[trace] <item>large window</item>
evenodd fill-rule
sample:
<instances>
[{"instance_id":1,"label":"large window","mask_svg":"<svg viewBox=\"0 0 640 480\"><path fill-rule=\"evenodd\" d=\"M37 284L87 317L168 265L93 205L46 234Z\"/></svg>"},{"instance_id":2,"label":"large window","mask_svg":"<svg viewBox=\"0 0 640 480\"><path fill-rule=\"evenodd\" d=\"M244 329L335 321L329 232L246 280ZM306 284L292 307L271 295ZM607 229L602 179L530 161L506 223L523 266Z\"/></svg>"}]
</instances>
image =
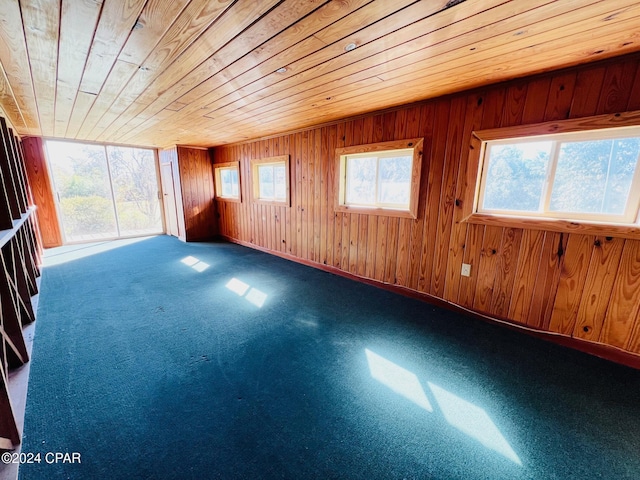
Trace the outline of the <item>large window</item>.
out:
<instances>
[{"instance_id":1,"label":"large window","mask_svg":"<svg viewBox=\"0 0 640 480\"><path fill-rule=\"evenodd\" d=\"M560 231L569 231L632 238L640 236L640 129L637 112L625 113L474 132L467 171L478 173L473 207L465 203L469 222Z\"/></svg>"},{"instance_id":2,"label":"large window","mask_svg":"<svg viewBox=\"0 0 640 480\"><path fill-rule=\"evenodd\" d=\"M239 172L239 162L226 162L228 163L214 164L214 170L216 194L219 200L235 201L237 202L241 201L240 175Z\"/></svg>"},{"instance_id":3,"label":"large window","mask_svg":"<svg viewBox=\"0 0 640 480\"><path fill-rule=\"evenodd\" d=\"M251 160L253 202L282 205L290 206L289 167L289 155L280 156Z\"/></svg>"},{"instance_id":4,"label":"large window","mask_svg":"<svg viewBox=\"0 0 640 480\"><path fill-rule=\"evenodd\" d=\"M559 135L539 138L515 139L487 142L478 212L534 216L542 216L572 220L588 220L621 223L635 223L637 216L640 197L640 180L638 162L640 151L640 131L622 132L617 129L596 132Z\"/></svg>"},{"instance_id":5,"label":"large window","mask_svg":"<svg viewBox=\"0 0 640 480\"><path fill-rule=\"evenodd\" d=\"M337 149L336 153L339 167L337 210L413 217L417 217L417 209L422 150L422 139L407 140L364 145Z\"/></svg>"},{"instance_id":6,"label":"large window","mask_svg":"<svg viewBox=\"0 0 640 480\"><path fill-rule=\"evenodd\" d=\"M136 236L161 233L163 229L159 192L156 157L153 150L136 148L48 140L46 144L50 169L55 187L55 198L65 243L90 241L121 237Z\"/></svg>"}]
</instances>

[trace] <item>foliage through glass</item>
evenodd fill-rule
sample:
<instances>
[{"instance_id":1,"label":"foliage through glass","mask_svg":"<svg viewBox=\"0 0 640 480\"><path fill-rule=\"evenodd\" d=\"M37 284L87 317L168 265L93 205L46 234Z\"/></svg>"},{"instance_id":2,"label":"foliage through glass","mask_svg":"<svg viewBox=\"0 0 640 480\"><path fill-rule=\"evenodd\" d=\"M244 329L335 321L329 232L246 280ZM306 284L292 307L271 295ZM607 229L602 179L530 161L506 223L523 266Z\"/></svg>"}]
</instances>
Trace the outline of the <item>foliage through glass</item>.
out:
<instances>
[{"instance_id":1,"label":"foliage through glass","mask_svg":"<svg viewBox=\"0 0 640 480\"><path fill-rule=\"evenodd\" d=\"M345 205L384 207L409 209L411 189L412 161L413 153L410 149L408 152L380 152L376 154L346 156L346 167Z\"/></svg>"},{"instance_id":2,"label":"foliage through glass","mask_svg":"<svg viewBox=\"0 0 640 480\"><path fill-rule=\"evenodd\" d=\"M583 139L588 133L582 135L581 139L565 138L523 141L501 141L487 144L485 170L479 207L480 212L516 213L572 219L590 219L600 221L624 221L632 224L636 218L638 206L638 160L640 153L640 137L614 138Z\"/></svg>"},{"instance_id":3,"label":"foliage through glass","mask_svg":"<svg viewBox=\"0 0 640 480\"><path fill-rule=\"evenodd\" d=\"M286 200L286 170L284 164L266 164L258 166L259 192L259 198L263 200L283 201Z\"/></svg>"},{"instance_id":4,"label":"foliage through glass","mask_svg":"<svg viewBox=\"0 0 640 480\"><path fill-rule=\"evenodd\" d=\"M123 147L93 145L58 141L46 141L53 180L57 193L59 210L66 241L73 242L115 237L159 233L163 230L158 195L158 186L154 154L152 150Z\"/></svg>"}]
</instances>

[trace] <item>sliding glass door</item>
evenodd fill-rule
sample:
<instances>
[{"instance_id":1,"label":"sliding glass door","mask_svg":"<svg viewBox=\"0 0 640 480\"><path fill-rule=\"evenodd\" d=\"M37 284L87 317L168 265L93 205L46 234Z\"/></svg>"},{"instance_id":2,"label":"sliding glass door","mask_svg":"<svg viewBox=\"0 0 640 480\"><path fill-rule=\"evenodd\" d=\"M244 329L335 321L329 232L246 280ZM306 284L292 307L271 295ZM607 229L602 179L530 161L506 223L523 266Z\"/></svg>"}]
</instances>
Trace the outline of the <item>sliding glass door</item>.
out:
<instances>
[{"instance_id":1,"label":"sliding glass door","mask_svg":"<svg viewBox=\"0 0 640 480\"><path fill-rule=\"evenodd\" d=\"M152 150L126 147L108 146L106 149L108 162L110 169L115 206L119 232L120 236L137 236L162 232L161 209L160 205L158 179L154 152Z\"/></svg>"},{"instance_id":2,"label":"sliding glass door","mask_svg":"<svg viewBox=\"0 0 640 480\"><path fill-rule=\"evenodd\" d=\"M163 230L155 156L153 150L126 147L104 146L57 141L47 141L48 158L65 242L69 243L161 233Z\"/></svg>"},{"instance_id":3,"label":"sliding glass door","mask_svg":"<svg viewBox=\"0 0 640 480\"><path fill-rule=\"evenodd\" d=\"M58 210L64 237L66 242L76 242L118 237L118 231L109 178L109 171L103 146L87 145L65 142L47 141L48 156L55 190L57 194Z\"/></svg>"}]
</instances>

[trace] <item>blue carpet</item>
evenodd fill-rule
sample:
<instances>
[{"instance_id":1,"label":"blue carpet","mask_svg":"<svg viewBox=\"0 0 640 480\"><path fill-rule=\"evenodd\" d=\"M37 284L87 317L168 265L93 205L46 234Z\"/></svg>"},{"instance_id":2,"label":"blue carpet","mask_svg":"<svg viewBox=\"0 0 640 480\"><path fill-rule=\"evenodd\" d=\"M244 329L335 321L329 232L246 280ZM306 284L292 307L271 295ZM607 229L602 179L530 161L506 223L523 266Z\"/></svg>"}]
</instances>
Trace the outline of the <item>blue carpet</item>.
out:
<instances>
[{"instance_id":1,"label":"blue carpet","mask_svg":"<svg viewBox=\"0 0 640 480\"><path fill-rule=\"evenodd\" d=\"M23 451L41 455L43 462L21 466L20 479L233 479L237 478L454 479L543 479L640 478L640 372L420 302L236 245L221 243L187 244L162 236L44 268L27 404ZM80 453L81 463L45 462L46 452Z\"/></svg>"}]
</instances>

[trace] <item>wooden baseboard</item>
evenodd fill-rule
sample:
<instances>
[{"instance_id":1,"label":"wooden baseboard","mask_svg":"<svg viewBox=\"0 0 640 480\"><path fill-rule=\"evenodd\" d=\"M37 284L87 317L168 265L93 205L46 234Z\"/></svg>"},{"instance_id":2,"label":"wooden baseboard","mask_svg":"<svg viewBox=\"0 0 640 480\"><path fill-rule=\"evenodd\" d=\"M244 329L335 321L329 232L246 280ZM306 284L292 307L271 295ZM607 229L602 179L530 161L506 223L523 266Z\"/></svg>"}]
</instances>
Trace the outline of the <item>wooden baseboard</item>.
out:
<instances>
[{"instance_id":1,"label":"wooden baseboard","mask_svg":"<svg viewBox=\"0 0 640 480\"><path fill-rule=\"evenodd\" d=\"M297 257L287 253L272 250L247 242L223 235L217 235L220 239L277 256L294 262L315 268L337 275L423 301L470 317L525 333L529 335L589 354L636 369L640 370L640 356L613 346L584 340L519 324L509 320L490 316L479 312L474 311L432 295L414 290L403 286L395 285L356 275L331 266Z\"/></svg>"}]
</instances>

